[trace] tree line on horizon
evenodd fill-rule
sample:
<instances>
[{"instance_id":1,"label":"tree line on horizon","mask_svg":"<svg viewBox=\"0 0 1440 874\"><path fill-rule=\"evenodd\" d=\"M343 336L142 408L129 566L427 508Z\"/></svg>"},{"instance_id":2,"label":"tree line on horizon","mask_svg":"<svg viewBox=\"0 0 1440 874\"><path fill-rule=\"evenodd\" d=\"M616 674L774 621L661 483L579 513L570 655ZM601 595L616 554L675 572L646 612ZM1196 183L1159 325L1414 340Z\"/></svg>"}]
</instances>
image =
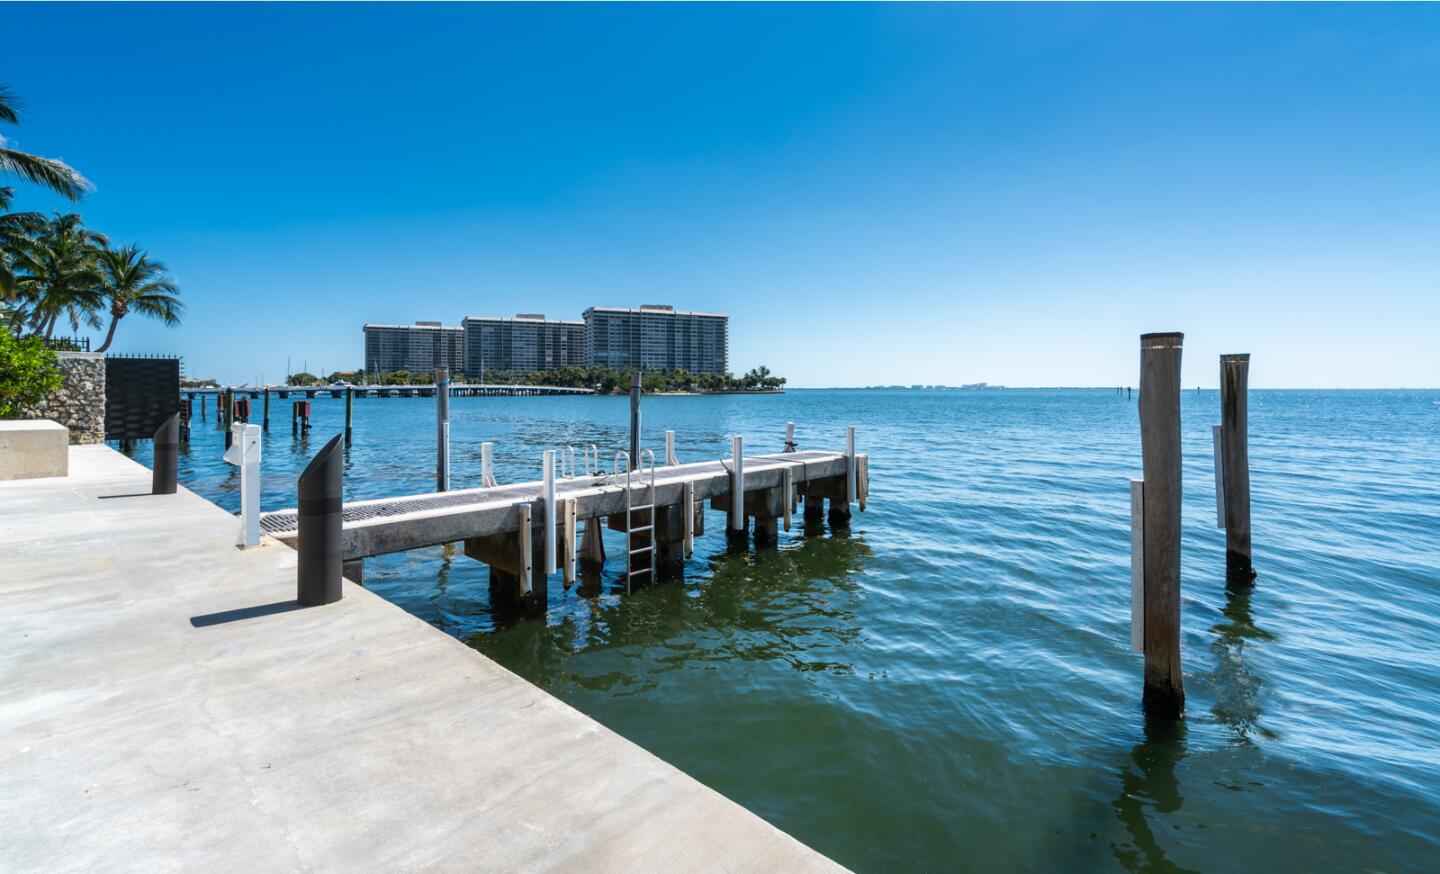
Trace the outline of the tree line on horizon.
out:
<instances>
[{"instance_id":1,"label":"tree line on horizon","mask_svg":"<svg viewBox=\"0 0 1440 874\"><path fill-rule=\"evenodd\" d=\"M728 373L693 373L684 369L641 369L643 392L685 391L705 393L779 390L787 379L774 375L767 366L759 366L738 377ZM526 385L593 389L603 394L629 392L632 370L597 366L587 367L569 366L550 370L522 371L486 370L484 382L492 384ZM307 372L290 373L285 382L290 385L321 386L339 383L382 385L423 385L434 383L434 371L415 372L400 370L378 374L359 371L336 371L324 377ZM451 376L452 382L474 382L461 372Z\"/></svg>"}]
</instances>

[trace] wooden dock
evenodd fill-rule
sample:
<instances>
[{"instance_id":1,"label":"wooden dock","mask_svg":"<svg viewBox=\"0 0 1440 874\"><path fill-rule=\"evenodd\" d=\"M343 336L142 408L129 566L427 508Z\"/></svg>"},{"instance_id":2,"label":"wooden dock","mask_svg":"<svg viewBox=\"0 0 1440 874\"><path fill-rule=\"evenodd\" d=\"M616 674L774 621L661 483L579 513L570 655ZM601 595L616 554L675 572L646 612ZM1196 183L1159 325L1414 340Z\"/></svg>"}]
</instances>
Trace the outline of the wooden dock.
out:
<instances>
[{"instance_id":1,"label":"wooden dock","mask_svg":"<svg viewBox=\"0 0 1440 874\"><path fill-rule=\"evenodd\" d=\"M342 553L350 578L364 577L359 562L369 556L462 541L467 555L491 565L493 579L517 586L516 596L530 596L543 608L548 577L543 571L545 481L535 481L489 487L346 502L342 509ZM657 576L676 576L683 566L687 529L691 537L704 531L704 502L709 501L713 509L730 511L735 477L733 459L644 468L628 475L623 471L558 477L555 482L556 526L552 539L560 568L577 558L581 540L577 526L603 521L612 529L629 533L639 546L655 549ZM822 501L831 500L831 522L849 521L847 473L852 461L844 452L805 451L743 457L743 523L738 526L742 537L752 525L757 543L773 541L778 526L788 523L802 495L811 519ZM298 512L293 508L260 514L263 532L293 547L298 539ZM626 520L627 499L632 506L640 502L655 509ZM860 455L855 464L867 472L866 456ZM860 489L864 489L869 476L862 473Z\"/></svg>"}]
</instances>

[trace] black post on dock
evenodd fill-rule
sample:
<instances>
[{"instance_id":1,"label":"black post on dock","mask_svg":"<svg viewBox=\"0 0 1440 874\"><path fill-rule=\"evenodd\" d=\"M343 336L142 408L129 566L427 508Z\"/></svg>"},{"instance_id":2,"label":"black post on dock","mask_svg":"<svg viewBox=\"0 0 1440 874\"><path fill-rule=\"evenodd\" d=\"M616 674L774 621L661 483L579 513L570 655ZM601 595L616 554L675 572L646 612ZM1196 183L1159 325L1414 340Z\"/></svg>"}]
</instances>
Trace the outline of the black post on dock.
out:
<instances>
[{"instance_id":1,"label":"black post on dock","mask_svg":"<svg viewBox=\"0 0 1440 874\"><path fill-rule=\"evenodd\" d=\"M1142 334L1139 410L1143 468L1143 648L1145 657L1143 707L1147 716L1168 719L1183 718L1185 698L1181 668L1180 635L1181 578L1181 475L1180 400L1183 333Z\"/></svg>"},{"instance_id":2,"label":"black post on dock","mask_svg":"<svg viewBox=\"0 0 1440 874\"><path fill-rule=\"evenodd\" d=\"M353 400L353 387L347 386L345 390L345 414L344 439L346 446L350 446L352 442Z\"/></svg>"},{"instance_id":3,"label":"black post on dock","mask_svg":"<svg viewBox=\"0 0 1440 874\"><path fill-rule=\"evenodd\" d=\"M299 411L299 401L292 401L292 437L298 433Z\"/></svg>"},{"instance_id":4,"label":"black post on dock","mask_svg":"<svg viewBox=\"0 0 1440 874\"><path fill-rule=\"evenodd\" d=\"M642 376L639 370L632 372L630 391L630 440L629 444L630 470L639 470L640 450L640 405L642 382Z\"/></svg>"},{"instance_id":5,"label":"black post on dock","mask_svg":"<svg viewBox=\"0 0 1440 874\"><path fill-rule=\"evenodd\" d=\"M268 434L270 419L270 391L268 387L263 390L262 409L262 430Z\"/></svg>"},{"instance_id":6,"label":"black post on dock","mask_svg":"<svg viewBox=\"0 0 1440 874\"><path fill-rule=\"evenodd\" d=\"M449 486L449 388L450 384L448 367L442 365L435 368L435 391L437 415L436 426L437 453L436 464L437 491L447 491Z\"/></svg>"},{"instance_id":7,"label":"black post on dock","mask_svg":"<svg viewBox=\"0 0 1440 874\"><path fill-rule=\"evenodd\" d=\"M177 489L177 469L181 414L177 412L167 419L154 434L154 447L152 467L152 495L176 494Z\"/></svg>"},{"instance_id":8,"label":"black post on dock","mask_svg":"<svg viewBox=\"0 0 1440 874\"><path fill-rule=\"evenodd\" d=\"M300 475L297 485L297 549L298 553L297 578L297 599L302 606L315 606L336 602L342 598L342 517L343 495L341 435L335 435L319 452Z\"/></svg>"},{"instance_id":9,"label":"black post on dock","mask_svg":"<svg viewBox=\"0 0 1440 874\"><path fill-rule=\"evenodd\" d=\"M1248 373L1249 353L1220 355L1220 386L1222 411L1221 444L1227 580L1248 583L1256 577L1252 562L1250 499L1248 456Z\"/></svg>"}]
</instances>

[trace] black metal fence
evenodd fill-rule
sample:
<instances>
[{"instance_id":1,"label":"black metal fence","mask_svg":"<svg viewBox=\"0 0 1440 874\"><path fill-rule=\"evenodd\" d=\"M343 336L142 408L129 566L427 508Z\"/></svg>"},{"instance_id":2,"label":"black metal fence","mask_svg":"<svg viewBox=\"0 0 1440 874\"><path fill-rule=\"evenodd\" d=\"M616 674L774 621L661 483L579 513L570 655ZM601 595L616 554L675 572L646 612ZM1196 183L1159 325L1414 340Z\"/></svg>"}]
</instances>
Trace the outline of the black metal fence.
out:
<instances>
[{"instance_id":1,"label":"black metal fence","mask_svg":"<svg viewBox=\"0 0 1440 874\"><path fill-rule=\"evenodd\" d=\"M47 347L56 351L90 352L90 337L72 337L44 338L44 342Z\"/></svg>"}]
</instances>

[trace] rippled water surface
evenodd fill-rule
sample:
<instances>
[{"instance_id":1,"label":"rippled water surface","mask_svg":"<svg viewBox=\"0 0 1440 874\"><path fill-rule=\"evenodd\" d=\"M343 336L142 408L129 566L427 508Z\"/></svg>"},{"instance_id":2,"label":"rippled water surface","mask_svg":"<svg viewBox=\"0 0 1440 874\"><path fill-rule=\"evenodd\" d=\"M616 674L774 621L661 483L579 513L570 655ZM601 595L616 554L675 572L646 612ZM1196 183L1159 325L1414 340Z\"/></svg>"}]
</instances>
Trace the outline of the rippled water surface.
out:
<instances>
[{"instance_id":1,"label":"rippled water surface","mask_svg":"<svg viewBox=\"0 0 1440 874\"><path fill-rule=\"evenodd\" d=\"M1136 404L1109 391L794 391L782 396L645 398L646 444L675 428L681 461L722 456L737 432L752 452L780 451L786 419L795 421L801 448L840 449L846 423L871 457L872 501L847 532L783 532L778 549L727 556L721 514L712 512L684 581L624 595L620 535L607 542L611 566L567 592L555 578L545 620L499 622L489 609L486 567L446 547L367 560L366 584L855 870L1440 871L1440 392L1252 392L1250 406L1256 584L1226 588L1222 531L1216 530L1209 426L1219 418L1218 393L1186 391L1183 646L1189 718L1179 727L1146 726L1139 711L1141 656L1129 652L1129 478L1140 475ZM626 441L627 400L608 398L458 398L452 401L455 487L479 486L479 442L495 441L500 481L537 480L542 448L594 442L612 452ZM349 498L422 492L433 487L433 399L359 399L345 482ZM343 401L317 398L310 438L291 438L288 403L276 400L264 461L264 507L294 506L294 474L341 424ZM238 479L222 463L213 409L181 463L182 482L225 507L238 508Z\"/></svg>"}]
</instances>

